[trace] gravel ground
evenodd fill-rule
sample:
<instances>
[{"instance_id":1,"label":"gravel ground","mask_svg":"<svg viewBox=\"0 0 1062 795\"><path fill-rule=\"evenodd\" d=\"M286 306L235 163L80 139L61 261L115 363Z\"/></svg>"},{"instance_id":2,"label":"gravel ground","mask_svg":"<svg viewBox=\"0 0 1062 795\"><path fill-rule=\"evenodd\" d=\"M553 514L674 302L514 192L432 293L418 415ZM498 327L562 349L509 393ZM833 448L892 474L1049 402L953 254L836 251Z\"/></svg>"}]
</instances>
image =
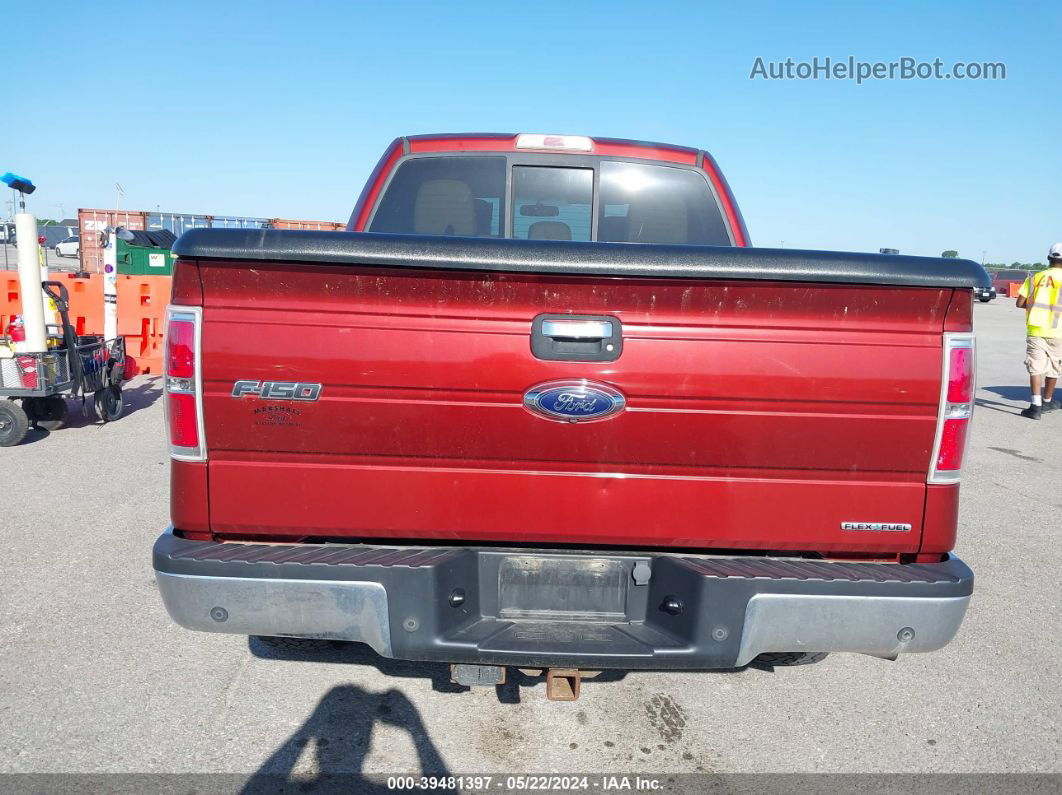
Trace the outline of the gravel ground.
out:
<instances>
[{"instance_id":1,"label":"gravel ground","mask_svg":"<svg viewBox=\"0 0 1062 795\"><path fill-rule=\"evenodd\" d=\"M0 772L163 772L298 773L477 772L641 773L798 771L891 772L1062 772L1058 641L1062 634L1060 533L1062 416L1050 415L1037 424L1016 415L1027 399L1021 313L1005 298L975 309L979 334L979 406L963 489L959 553L978 574L975 596L960 636L942 652L889 660L838 654L810 666L724 673L634 673L585 683L579 702L548 703L541 685L451 693L442 666L389 662L355 645L321 654L282 654L237 636L190 633L171 624L158 598L149 559L151 543L167 523L168 477L158 380L139 378L126 388L127 416L106 427L79 416L70 427L0 452L3 464L0 575Z\"/></svg>"}]
</instances>

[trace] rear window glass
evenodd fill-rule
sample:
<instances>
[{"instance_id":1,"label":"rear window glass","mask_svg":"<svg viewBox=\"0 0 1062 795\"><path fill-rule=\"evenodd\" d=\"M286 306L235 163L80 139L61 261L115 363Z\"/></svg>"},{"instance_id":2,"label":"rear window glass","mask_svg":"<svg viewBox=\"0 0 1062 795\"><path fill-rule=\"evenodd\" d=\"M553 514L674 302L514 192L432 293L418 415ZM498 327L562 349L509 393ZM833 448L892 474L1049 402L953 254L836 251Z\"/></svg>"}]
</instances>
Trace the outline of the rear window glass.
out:
<instances>
[{"instance_id":1,"label":"rear window glass","mask_svg":"<svg viewBox=\"0 0 1062 795\"><path fill-rule=\"evenodd\" d=\"M419 158L407 161L400 166L388 186L368 231L405 234L444 235L475 237L501 237L503 227L506 160L502 157L475 156Z\"/></svg>"},{"instance_id":2,"label":"rear window glass","mask_svg":"<svg viewBox=\"0 0 1062 795\"><path fill-rule=\"evenodd\" d=\"M598 240L606 242L713 245L731 245L721 213L705 179L698 173L688 169L609 161L600 165L600 207L598 221Z\"/></svg>"},{"instance_id":3,"label":"rear window glass","mask_svg":"<svg viewBox=\"0 0 1062 795\"><path fill-rule=\"evenodd\" d=\"M512 236L521 239L590 241L593 194L593 170L582 168L515 166L513 170L513 211Z\"/></svg>"}]
</instances>

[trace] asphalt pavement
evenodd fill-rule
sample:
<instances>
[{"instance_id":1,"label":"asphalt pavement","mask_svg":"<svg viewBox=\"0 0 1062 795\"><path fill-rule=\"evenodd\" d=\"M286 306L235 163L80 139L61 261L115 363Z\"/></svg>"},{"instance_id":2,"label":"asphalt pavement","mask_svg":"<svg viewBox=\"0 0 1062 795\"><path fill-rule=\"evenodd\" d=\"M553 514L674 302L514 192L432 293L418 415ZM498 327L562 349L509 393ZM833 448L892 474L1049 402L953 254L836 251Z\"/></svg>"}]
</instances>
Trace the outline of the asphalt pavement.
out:
<instances>
[{"instance_id":1,"label":"asphalt pavement","mask_svg":"<svg viewBox=\"0 0 1062 795\"><path fill-rule=\"evenodd\" d=\"M61 257L57 256L53 247L46 249L45 253L46 263L51 271L77 271L80 266L78 257ZM18 247L0 242L0 273L7 271L16 272L18 265Z\"/></svg>"},{"instance_id":2,"label":"asphalt pavement","mask_svg":"<svg viewBox=\"0 0 1062 795\"><path fill-rule=\"evenodd\" d=\"M149 549L168 519L168 469L158 380L139 377L126 388L126 416L109 426L77 414L70 428L32 434L22 446L0 452L0 772L195 772L328 774L408 772L459 773L900 772L1062 772L1062 654L1062 552L1062 412L1035 423L1016 414L1027 402L1022 314L1010 299L976 306L979 373L978 405L962 492L961 529L957 552L977 573L975 596L958 639L941 652L891 661L841 653L802 667L715 673L627 673L585 683L577 703L548 702L541 683L453 692L444 666L390 662L354 644L321 653L280 653L247 638L186 632L171 622L158 599Z\"/></svg>"}]
</instances>

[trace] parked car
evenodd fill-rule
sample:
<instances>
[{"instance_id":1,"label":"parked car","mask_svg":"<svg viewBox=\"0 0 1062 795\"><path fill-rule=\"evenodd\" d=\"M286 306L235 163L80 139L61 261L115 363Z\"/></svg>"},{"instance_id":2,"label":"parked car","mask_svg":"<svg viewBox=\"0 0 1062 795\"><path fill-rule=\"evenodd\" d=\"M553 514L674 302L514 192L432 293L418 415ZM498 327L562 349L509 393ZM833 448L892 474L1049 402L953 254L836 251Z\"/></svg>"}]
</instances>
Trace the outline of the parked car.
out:
<instances>
[{"instance_id":1,"label":"parked car","mask_svg":"<svg viewBox=\"0 0 1062 795\"><path fill-rule=\"evenodd\" d=\"M989 302L997 297L997 290L994 286L987 287L974 287L974 296L981 302L985 303Z\"/></svg>"},{"instance_id":2,"label":"parked car","mask_svg":"<svg viewBox=\"0 0 1062 795\"><path fill-rule=\"evenodd\" d=\"M55 245L55 254L60 257L79 257L80 235L73 235L65 238Z\"/></svg>"},{"instance_id":3,"label":"parked car","mask_svg":"<svg viewBox=\"0 0 1062 795\"><path fill-rule=\"evenodd\" d=\"M80 235L73 235L65 238L55 245L55 254L60 257L79 257Z\"/></svg>"},{"instance_id":4,"label":"parked car","mask_svg":"<svg viewBox=\"0 0 1062 795\"><path fill-rule=\"evenodd\" d=\"M991 274L992 280L992 287L996 289L997 293L1005 296L1009 296L1010 285L1013 283L1021 284L1030 276L1029 272L1022 270L1000 270Z\"/></svg>"},{"instance_id":5,"label":"parked car","mask_svg":"<svg viewBox=\"0 0 1062 795\"><path fill-rule=\"evenodd\" d=\"M532 135L445 135L399 138L385 151L343 232L194 228L179 238L166 337L165 383L171 465L171 526L155 543L153 560L162 599L175 622L190 629L326 642L358 640L388 658L448 662L461 684L495 684L508 666L543 669L551 698L578 694L579 669L707 669L810 661L829 651L887 656L940 649L958 632L973 588L973 574L955 555L960 475L974 397L973 288L988 288L986 271L970 260L751 248L737 203L711 155L696 149L611 139Z\"/></svg>"}]
</instances>

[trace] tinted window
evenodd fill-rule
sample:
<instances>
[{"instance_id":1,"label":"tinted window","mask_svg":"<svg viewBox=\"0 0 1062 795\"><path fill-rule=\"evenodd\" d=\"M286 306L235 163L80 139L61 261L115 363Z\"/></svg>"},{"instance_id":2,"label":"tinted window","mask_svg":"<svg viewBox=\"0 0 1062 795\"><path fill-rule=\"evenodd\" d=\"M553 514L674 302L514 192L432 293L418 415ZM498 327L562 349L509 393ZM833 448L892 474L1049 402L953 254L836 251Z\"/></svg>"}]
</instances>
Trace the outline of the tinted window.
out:
<instances>
[{"instance_id":1,"label":"tinted window","mask_svg":"<svg viewBox=\"0 0 1062 795\"><path fill-rule=\"evenodd\" d=\"M515 166L513 170L513 214L512 237L525 239L590 241L591 226L593 191L593 170L576 168Z\"/></svg>"},{"instance_id":2,"label":"tinted window","mask_svg":"<svg viewBox=\"0 0 1062 795\"><path fill-rule=\"evenodd\" d=\"M687 169L619 162L602 162L600 169L600 204L598 235L600 241L674 244L731 245L721 213L704 177L700 173Z\"/></svg>"},{"instance_id":3,"label":"tinted window","mask_svg":"<svg viewBox=\"0 0 1062 795\"><path fill-rule=\"evenodd\" d=\"M505 174L506 162L503 157L458 157L419 158L407 161L400 166L388 186L369 228L370 232L404 233L411 234L501 237L504 214Z\"/></svg>"}]
</instances>

